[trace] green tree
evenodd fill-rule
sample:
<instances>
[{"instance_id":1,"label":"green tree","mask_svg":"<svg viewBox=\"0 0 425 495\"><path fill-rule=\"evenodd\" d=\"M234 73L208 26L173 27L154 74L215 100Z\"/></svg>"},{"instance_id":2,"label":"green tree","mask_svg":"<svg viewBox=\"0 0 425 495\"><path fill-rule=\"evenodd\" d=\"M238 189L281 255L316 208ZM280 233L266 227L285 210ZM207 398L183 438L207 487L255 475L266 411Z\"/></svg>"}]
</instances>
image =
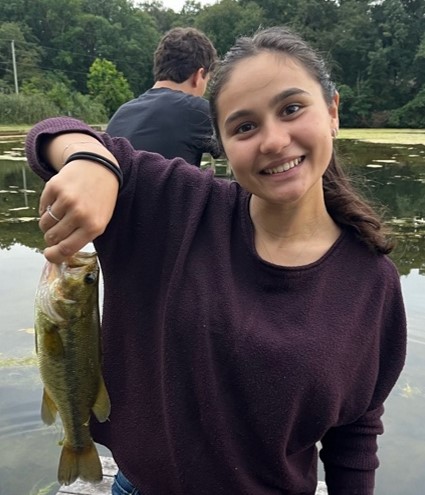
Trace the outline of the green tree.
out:
<instances>
[{"instance_id":1,"label":"green tree","mask_svg":"<svg viewBox=\"0 0 425 495\"><path fill-rule=\"evenodd\" d=\"M195 27L205 32L209 37L215 46L219 54L222 55L232 46L236 38L242 35L250 35L260 27L264 18L262 10L255 2L250 2L243 6L235 0L222 0L221 2L203 9L199 14L196 19Z\"/></svg>"},{"instance_id":2,"label":"green tree","mask_svg":"<svg viewBox=\"0 0 425 495\"><path fill-rule=\"evenodd\" d=\"M414 67L413 71L415 77L416 85L420 87L425 84L425 34L424 34L420 43L417 48L416 53L414 59Z\"/></svg>"},{"instance_id":3,"label":"green tree","mask_svg":"<svg viewBox=\"0 0 425 495\"><path fill-rule=\"evenodd\" d=\"M109 28L98 34L92 45L96 51L94 58L105 58L113 62L116 66L125 76L128 81L133 92L140 93L149 88L153 82L152 70L153 66L153 54L161 35L157 29L155 19L142 9L135 7L130 0L103 0L96 2L89 0L83 0L84 10L95 16L107 21ZM83 34L81 41L83 51L86 44Z\"/></svg>"},{"instance_id":4,"label":"green tree","mask_svg":"<svg viewBox=\"0 0 425 495\"><path fill-rule=\"evenodd\" d=\"M105 58L112 61L120 71L124 73L133 91L140 92L148 88L152 83L152 62L153 52L160 37L155 21L149 14L134 6L131 0L99 0L95 2L88 0L11 0L4 12L8 21L20 22L32 35L35 42L42 48L40 64L44 71L59 71L66 73L74 89L83 92L86 87L86 75L95 58Z\"/></svg>"},{"instance_id":5,"label":"green tree","mask_svg":"<svg viewBox=\"0 0 425 495\"><path fill-rule=\"evenodd\" d=\"M102 104L107 111L109 118L113 114L120 105L134 96L130 89L129 85L122 73L118 71L115 65L111 62L105 59L96 59L90 68L87 84L90 94L94 100Z\"/></svg>"},{"instance_id":6,"label":"green tree","mask_svg":"<svg viewBox=\"0 0 425 495\"><path fill-rule=\"evenodd\" d=\"M152 18L155 22L156 28L159 33L163 34L174 26L181 19L181 15L177 14L174 10L169 8L165 8L162 1L156 0L148 2L142 2L139 7Z\"/></svg>"},{"instance_id":7,"label":"green tree","mask_svg":"<svg viewBox=\"0 0 425 495\"><path fill-rule=\"evenodd\" d=\"M291 25L295 18L299 10L298 3L299 0L239 0L239 5L244 8L247 8L251 3L255 3L262 10L262 17L259 21L263 27L278 25Z\"/></svg>"},{"instance_id":8,"label":"green tree","mask_svg":"<svg viewBox=\"0 0 425 495\"><path fill-rule=\"evenodd\" d=\"M360 80L362 85L366 77L366 73L369 62L368 53L373 49L376 33L370 15L369 0L341 0L337 14L337 20L331 30L333 39L330 40L329 49L333 61L332 70L334 77L338 83L343 83L351 87L356 91L359 85Z\"/></svg>"},{"instance_id":9,"label":"green tree","mask_svg":"<svg viewBox=\"0 0 425 495\"><path fill-rule=\"evenodd\" d=\"M411 83L412 75L412 65L419 38L412 46L410 28L411 20L405 9L401 0L384 0L383 2L375 5L372 10L373 20L377 28L377 39L374 52L370 55L371 63L368 69L369 83L376 97L375 105L377 109L392 109L407 102L419 88L414 88Z\"/></svg>"},{"instance_id":10,"label":"green tree","mask_svg":"<svg viewBox=\"0 0 425 495\"><path fill-rule=\"evenodd\" d=\"M401 128L425 128L425 84L417 95L404 106L392 112L389 122L390 126Z\"/></svg>"},{"instance_id":11,"label":"green tree","mask_svg":"<svg viewBox=\"0 0 425 495\"><path fill-rule=\"evenodd\" d=\"M344 97L342 101L344 125L356 126L385 124L385 116L391 113L391 121L419 124L414 109L421 108L422 88L425 82L425 0L224 0L212 1L213 5L202 6L198 0L187 0L179 14L164 7L162 0L96 0L3 0L0 7L0 92L13 92L13 76L11 64L10 40L14 39L18 69L19 86L30 92L37 90L65 98L63 83L68 89L67 106L74 92L82 98L87 90L87 74L95 59L105 59L113 63L118 71L124 75L133 93L141 93L152 85L153 54L160 37L170 28L176 26L194 26L202 30L212 39L220 55L224 54L238 36L251 34L261 27L276 25L288 25L297 31L325 56L332 71L332 76Z\"/></svg>"},{"instance_id":12,"label":"green tree","mask_svg":"<svg viewBox=\"0 0 425 495\"><path fill-rule=\"evenodd\" d=\"M370 117L372 109L372 99L365 84L360 79L354 89L347 85L342 84L338 88L340 96L340 122L343 127L371 127Z\"/></svg>"},{"instance_id":13,"label":"green tree","mask_svg":"<svg viewBox=\"0 0 425 495\"><path fill-rule=\"evenodd\" d=\"M131 88L134 93L139 94L153 85L153 54L161 36L156 28L154 20L147 14L140 10L136 10L131 17L127 19L125 24L114 24L116 37L103 40L105 48L104 57L114 62L118 69L125 74ZM118 40L114 43L111 43L111 39Z\"/></svg>"}]
</instances>

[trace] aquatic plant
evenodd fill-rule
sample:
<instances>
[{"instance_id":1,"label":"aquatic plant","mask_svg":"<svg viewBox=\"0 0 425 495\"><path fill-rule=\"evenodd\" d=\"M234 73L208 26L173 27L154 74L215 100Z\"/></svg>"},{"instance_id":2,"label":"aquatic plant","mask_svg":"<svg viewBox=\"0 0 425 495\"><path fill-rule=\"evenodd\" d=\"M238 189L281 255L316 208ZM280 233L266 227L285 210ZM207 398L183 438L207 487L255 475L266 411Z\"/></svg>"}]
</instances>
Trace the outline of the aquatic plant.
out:
<instances>
[{"instance_id":1,"label":"aquatic plant","mask_svg":"<svg viewBox=\"0 0 425 495\"><path fill-rule=\"evenodd\" d=\"M52 489L58 484L55 482L51 482L50 484L46 485L43 487L39 487L40 483L41 482L37 482L31 489L29 495L51 495L52 493Z\"/></svg>"}]
</instances>

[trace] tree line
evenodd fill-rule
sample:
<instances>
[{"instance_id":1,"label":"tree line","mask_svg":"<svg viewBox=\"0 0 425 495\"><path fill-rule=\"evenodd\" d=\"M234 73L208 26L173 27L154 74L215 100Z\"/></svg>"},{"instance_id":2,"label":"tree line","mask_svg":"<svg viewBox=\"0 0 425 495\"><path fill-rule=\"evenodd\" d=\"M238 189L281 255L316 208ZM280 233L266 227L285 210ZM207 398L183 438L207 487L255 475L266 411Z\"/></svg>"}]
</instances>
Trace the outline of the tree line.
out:
<instances>
[{"instance_id":1,"label":"tree line","mask_svg":"<svg viewBox=\"0 0 425 495\"><path fill-rule=\"evenodd\" d=\"M291 26L324 55L341 96L341 124L346 127L380 127L425 128L425 0L222 0L206 7L193 0L187 0L179 14L165 7L160 1L138 2L127 0L0 0L0 123L12 123L20 119L26 123L32 123L48 114L69 114L93 122L105 122L121 103L152 86L152 60L154 50L161 36L169 29L176 26L193 26L205 32L214 43L220 56L224 55L237 37L254 33L258 28L279 25Z\"/></svg>"}]
</instances>

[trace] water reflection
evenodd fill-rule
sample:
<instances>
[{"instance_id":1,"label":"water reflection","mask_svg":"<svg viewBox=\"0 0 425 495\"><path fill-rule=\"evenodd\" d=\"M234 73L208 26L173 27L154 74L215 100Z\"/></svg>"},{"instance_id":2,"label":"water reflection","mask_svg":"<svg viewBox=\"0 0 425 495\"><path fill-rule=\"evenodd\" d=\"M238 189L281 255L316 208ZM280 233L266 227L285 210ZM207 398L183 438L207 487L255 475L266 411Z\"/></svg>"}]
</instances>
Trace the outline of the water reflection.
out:
<instances>
[{"instance_id":1,"label":"water reflection","mask_svg":"<svg viewBox=\"0 0 425 495\"><path fill-rule=\"evenodd\" d=\"M397 247L391 256L402 275L408 275L411 270L417 268L422 275L425 267L425 246L424 242L425 226L425 146L410 146L375 144L345 140L338 142L338 151L353 181L362 191L367 198L384 210L385 217L392 228L397 241Z\"/></svg>"},{"instance_id":2,"label":"water reflection","mask_svg":"<svg viewBox=\"0 0 425 495\"><path fill-rule=\"evenodd\" d=\"M33 298L44 261L41 251L44 243L38 227L38 200L43 186L42 181L27 168L23 155L23 141L0 141L0 277L2 281L0 288L0 445L7 447L0 450L0 495L32 495L51 485L43 494L54 494L58 488L55 481L61 435L60 428L47 428L41 422L39 415L41 383L35 364L33 325ZM421 495L425 484L425 420L425 369L423 365L425 356L425 240L425 146L391 146L348 141L338 141L339 152L351 175L367 197L385 206L387 218L399 243L392 256L400 272L408 317L409 335L408 361L401 377L387 403L387 413L385 417L386 434L380 440L381 467L378 471L376 495Z\"/></svg>"}]
</instances>

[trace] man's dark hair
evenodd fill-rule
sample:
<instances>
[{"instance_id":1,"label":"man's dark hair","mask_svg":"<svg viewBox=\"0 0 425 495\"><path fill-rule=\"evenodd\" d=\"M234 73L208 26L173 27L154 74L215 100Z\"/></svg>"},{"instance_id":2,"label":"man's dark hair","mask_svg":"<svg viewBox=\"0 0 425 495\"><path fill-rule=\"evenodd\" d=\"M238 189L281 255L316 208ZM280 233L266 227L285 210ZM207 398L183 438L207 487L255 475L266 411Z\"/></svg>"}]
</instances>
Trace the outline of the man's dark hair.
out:
<instances>
[{"instance_id":1,"label":"man's dark hair","mask_svg":"<svg viewBox=\"0 0 425 495\"><path fill-rule=\"evenodd\" d=\"M205 68L205 74L212 71L217 62L217 53L212 43L206 35L200 31L194 28L185 28L177 27L167 32L160 41L154 53L154 64L153 73L155 82L159 81L168 80L178 83L184 82L195 72L201 68Z\"/></svg>"}]
</instances>

